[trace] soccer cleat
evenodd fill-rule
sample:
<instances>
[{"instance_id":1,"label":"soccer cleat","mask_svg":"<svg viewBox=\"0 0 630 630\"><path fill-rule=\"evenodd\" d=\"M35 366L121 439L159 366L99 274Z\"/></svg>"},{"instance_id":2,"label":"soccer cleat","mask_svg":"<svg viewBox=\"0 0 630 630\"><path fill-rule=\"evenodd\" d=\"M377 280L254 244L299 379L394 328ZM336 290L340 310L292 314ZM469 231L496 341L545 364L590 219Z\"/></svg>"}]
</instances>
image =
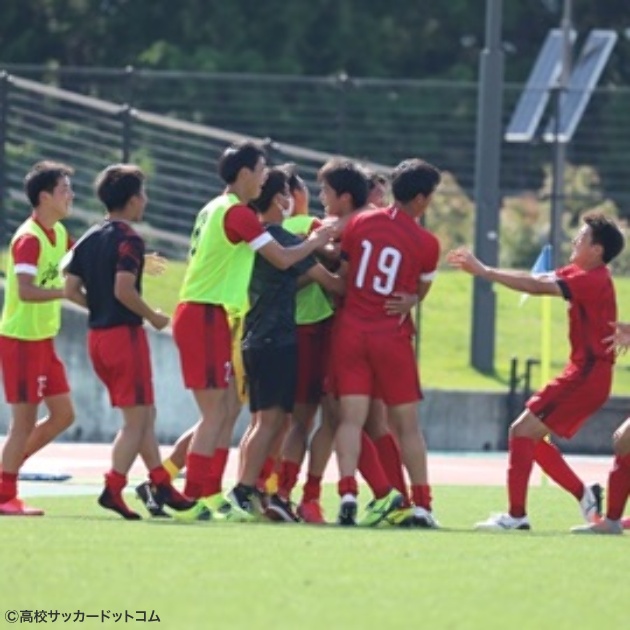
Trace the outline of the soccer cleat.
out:
<instances>
[{"instance_id":1,"label":"soccer cleat","mask_svg":"<svg viewBox=\"0 0 630 630\"><path fill-rule=\"evenodd\" d=\"M184 496L169 483L154 485L152 488L155 500L159 504L165 504L170 508L179 512L189 510L194 507L197 501L189 499Z\"/></svg>"},{"instance_id":2,"label":"soccer cleat","mask_svg":"<svg viewBox=\"0 0 630 630\"><path fill-rule=\"evenodd\" d=\"M413 526L413 507L402 507L391 512L381 523L397 527L409 527Z\"/></svg>"},{"instance_id":3,"label":"soccer cleat","mask_svg":"<svg viewBox=\"0 0 630 630\"><path fill-rule=\"evenodd\" d=\"M363 527L372 527L376 526L384 520L390 514L395 510L401 508L404 503L404 497L398 490L391 490L386 496L380 499L375 499L368 504L365 515L358 524Z\"/></svg>"},{"instance_id":4,"label":"soccer cleat","mask_svg":"<svg viewBox=\"0 0 630 630\"><path fill-rule=\"evenodd\" d=\"M579 503L582 516L587 523L593 523L602 517L602 488L600 484L596 483L585 487L583 495Z\"/></svg>"},{"instance_id":5,"label":"soccer cleat","mask_svg":"<svg viewBox=\"0 0 630 630\"><path fill-rule=\"evenodd\" d=\"M40 516L44 515L44 511L38 508L28 506L19 498L16 497L4 503L0 504L0 516Z\"/></svg>"},{"instance_id":6,"label":"soccer cleat","mask_svg":"<svg viewBox=\"0 0 630 630\"><path fill-rule=\"evenodd\" d=\"M98 499L98 502L101 507L114 511L127 520L141 520L141 516L128 508L121 494L114 495L106 486Z\"/></svg>"},{"instance_id":7,"label":"soccer cleat","mask_svg":"<svg viewBox=\"0 0 630 630\"><path fill-rule=\"evenodd\" d=\"M521 517L513 517L508 514L496 514L491 516L485 521L476 523L474 528L475 530L496 531L521 530L530 530L531 527L527 516Z\"/></svg>"},{"instance_id":8,"label":"soccer cleat","mask_svg":"<svg viewBox=\"0 0 630 630\"><path fill-rule=\"evenodd\" d=\"M230 509L225 514L225 520L236 522L252 522L257 520L252 498L253 493L247 494L236 486L226 497L226 501L230 504Z\"/></svg>"},{"instance_id":9,"label":"soccer cleat","mask_svg":"<svg viewBox=\"0 0 630 630\"><path fill-rule=\"evenodd\" d=\"M343 498L341 503L337 523L341 526L356 526L357 506L356 498L353 497Z\"/></svg>"},{"instance_id":10,"label":"soccer cleat","mask_svg":"<svg viewBox=\"0 0 630 630\"><path fill-rule=\"evenodd\" d=\"M318 524L322 525L326 524L323 512L319 501L312 500L314 501L304 501L297 507L297 515L301 518L303 522L310 524Z\"/></svg>"},{"instance_id":11,"label":"soccer cleat","mask_svg":"<svg viewBox=\"0 0 630 630\"><path fill-rule=\"evenodd\" d=\"M170 518L170 515L164 511L162 504L158 503L154 494L154 487L150 481L146 481L136 486L135 491L137 496L144 505L147 510L153 517L166 518Z\"/></svg>"},{"instance_id":12,"label":"soccer cleat","mask_svg":"<svg viewBox=\"0 0 630 630\"><path fill-rule=\"evenodd\" d=\"M623 534L624 529L620 520L613 521L607 518L603 518L595 522L571 528L571 533L578 534L618 535Z\"/></svg>"},{"instance_id":13,"label":"soccer cleat","mask_svg":"<svg viewBox=\"0 0 630 630\"><path fill-rule=\"evenodd\" d=\"M251 496L251 502L253 507L254 513L263 516L266 514L266 511L270 503L270 497L267 492L256 487L255 487Z\"/></svg>"},{"instance_id":14,"label":"soccer cleat","mask_svg":"<svg viewBox=\"0 0 630 630\"><path fill-rule=\"evenodd\" d=\"M282 499L278 494L274 494L270 498L264 515L271 520L278 522L299 522L299 520L292 508L290 501Z\"/></svg>"},{"instance_id":15,"label":"soccer cleat","mask_svg":"<svg viewBox=\"0 0 630 630\"><path fill-rule=\"evenodd\" d=\"M190 509L181 511L174 511L174 517L178 520L187 522L198 521L209 521L214 518L214 514L206 505L202 500L197 500Z\"/></svg>"},{"instance_id":16,"label":"soccer cleat","mask_svg":"<svg viewBox=\"0 0 630 630\"><path fill-rule=\"evenodd\" d=\"M432 512L424 508L417 506L413 507L413 513L411 525L413 527L428 529L439 529L439 524Z\"/></svg>"}]
</instances>

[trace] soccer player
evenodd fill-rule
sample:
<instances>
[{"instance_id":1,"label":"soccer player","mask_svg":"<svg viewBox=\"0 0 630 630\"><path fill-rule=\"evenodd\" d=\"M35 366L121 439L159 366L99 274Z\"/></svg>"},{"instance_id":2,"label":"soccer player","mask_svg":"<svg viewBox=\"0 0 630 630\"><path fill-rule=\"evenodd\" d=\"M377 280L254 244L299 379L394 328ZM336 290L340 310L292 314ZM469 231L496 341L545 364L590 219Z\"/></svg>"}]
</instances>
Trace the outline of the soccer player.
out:
<instances>
[{"instance_id":1,"label":"soccer player","mask_svg":"<svg viewBox=\"0 0 630 630\"><path fill-rule=\"evenodd\" d=\"M328 416L316 427L312 426L318 408L322 402L322 415L330 413L324 400L324 381L328 359L329 343L333 312L330 299L319 284L312 283L300 289L296 297L296 312L298 363L295 406L288 431L282 447L278 494L285 501L289 501L291 492L296 484L306 450L309 433L313 436L311 442L315 450L315 460L318 455L318 444L323 446L324 466L329 458L333 436ZM292 214L283 221L283 228L301 238L306 238L311 231L322 225L318 218L308 214L309 202L309 193L305 183L297 173L294 165L290 164L282 166L288 174L288 183L291 196ZM319 499L321 480L321 475L309 471L304 498L298 506L297 513L305 523L320 524L325 522ZM309 461L314 461L312 451Z\"/></svg>"},{"instance_id":2,"label":"soccer player","mask_svg":"<svg viewBox=\"0 0 630 630\"><path fill-rule=\"evenodd\" d=\"M223 194L209 202L198 214L191 239L190 258L173 321L173 336L179 351L185 386L192 391L202 416L192 438L186 460L187 475L184 493L191 498L208 497L211 490L212 459L227 421L226 392L232 373L231 340L227 314L232 312L241 313L247 309L247 290L256 252L280 269L287 269L307 256L329 239L330 230L322 228L305 241L289 248L282 247L260 223L248 203L258 197L267 175L265 152L255 144L248 142L226 148L219 161L219 174L227 187Z\"/></svg>"},{"instance_id":3,"label":"soccer player","mask_svg":"<svg viewBox=\"0 0 630 630\"><path fill-rule=\"evenodd\" d=\"M0 357L6 401L11 406L12 420L2 451L2 472L0 478L0 515L42 515L43 511L25 505L17 496L17 477L23 461L55 438L73 423L74 413L64 366L56 354L53 340L60 330L63 281L58 265L70 247L70 238L61 222L69 213L74 198L70 179L74 170L62 163L44 161L36 164L24 179L24 188L33 213L16 231L11 241L7 263L3 309L0 324ZM37 424L38 406L43 400L49 415Z\"/></svg>"},{"instance_id":4,"label":"soccer player","mask_svg":"<svg viewBox=\"0 0 630 630\"><path fill-rule=\"evenodd\" d=\"M607 266L624 248L624 237L615 222L601 214L592 214L584 217L582 226L574 240L569 265L559 268L553 273L538 277L525 272L487 267L465 248L456 249L448 254L450 264L471 274L502 285L519 292L560 297L568 302L570 357L564 371L526 402L526 408L509 428L509 461L507 475L509 506L507 513L492 516L487 520L476 525L477 530L530 530L526 501L528 485L533 463L537 462L547 475L576 498L586 522L595 520L599 516L601 499L595 488L585 485L568 465L557 448L544 439L550 433L570 440L587 419L602 406L609 396L615 357L608 349L604 339L609 336L610 324L617 316L615 289Z\"/></svg>"},{"instance_id":5,"label":"soccer player","mask_svg":"<svg viewBox=\"0 0 630 630\"><path fill-rule=\"evenodd\" d=\"M343 334L333 336L336 383L340 399L341 419L336 438L336 444L340 475L338 489L341 500L338 523L353 526L356 522L358 488L355 476L361 449L361 436L369 412L370 400L378 392L387 406L389 415L399 431L403 460L410 476L415 515L427 527L437 527L432 511L426 459L426 445L418 424L417 405L422 396L412 339L414 332L410 319L388 314L386 304L395 293L417 293L421 300L428 292L436 270L439 254L439 243L433 235L418 224L417 220L426 210L440 179L439 171L421 160L413 159L398 164L391 177L394 203L391 207L357 214L351 218L342 235L341 254L346 266L346 297L337 323ZM403 497L397 490L377 497L371 508L376 524L402 505Z\"/></svg>"},{"instance_id":6,"label":"soccer player","mask_svg":"<svg viewBox=\"0 0 630 630\"><path fill-rule=\"evenodd\" d=\"M239 481L230 494L232 501L252 516L256 481L275 440L283 428L286 415L292 413L295 401L298 361L296 313L296 297L299 277L316 282L326 289L338 294L343 293L343 280L329 272L311 256L282 271L260 255L256 255L249 288L250 308L246 316L242 343L243 359L247 376L250 406L250 411L258 416L245 447L242 470ZM283 214L287 211L291 199L286 172L279 167L270 170L259 197L251 203L256 208L267 231L279 243L286 247L297 246L303 241L282 227ZM297 520L288 501L275 494L270 499L267 511L283 521Z\"/></svg>"},{"instance_id":7,"label":"soccer player","mask_svg":"<svg viewBox=\"0 0 630 630\"><path fill-rule=\"evenodd\" d=\"M155 433L155 412L150 353L143 322L144 318L157 330L161 330L170 322L168 317L150 307L141 297L141 292L145 250L143 241L130 224L142 220L147 200L144 183L146 177L137 166L129 164L115 164L109 166L96 177L95 187L97 196L106 208L106 220L92 228L74 245L67 269L65 292L67 298L88 309L88 342L89 354L96 373L108 390L112 406L121 408L124 423L113 444L111 469L105 476L105 486L98 500L100 506L114 511L127 520L136 520L141 517L128 507L122 495L130 468L139 453L147 467L153 494L158 502L177 510L190 510L195 503L186 499L172 486L169 474L161 464L158 444Z\"/></svg>"},{"instance_id":8,"label":"soccer player","mask_svg":"<svg viewBox=\"0 0 630 630\"><path fill-rule=\"evenodd\" d=\"M626 527L625 522L629 519L621 519L630 493L630 421L628 417L613 434L613 450L615 457L612 469L609 474L606 493L607 505L605 518L598 520L593 523L572 528L572 533L613 534L621 534ZM616 322L614 334L606 340L610 345L609 350L613 352L618 351L626 351L630 344L630 323Z\"/></svg>"}]
</instances>

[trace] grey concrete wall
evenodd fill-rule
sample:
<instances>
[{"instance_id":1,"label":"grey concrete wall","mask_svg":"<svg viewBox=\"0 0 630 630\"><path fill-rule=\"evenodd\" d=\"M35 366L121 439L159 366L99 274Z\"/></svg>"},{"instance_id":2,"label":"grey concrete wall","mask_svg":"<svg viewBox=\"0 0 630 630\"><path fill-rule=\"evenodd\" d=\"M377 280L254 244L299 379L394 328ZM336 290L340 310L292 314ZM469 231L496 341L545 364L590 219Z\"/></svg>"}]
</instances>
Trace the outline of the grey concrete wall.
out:
<instances>
[{"instance_id":1,"label":"grey concrete wall","mask_svg":"<svg viewBox=\"0 0 630 630\"><path fill-rule=\"evenodd\" d=\"M507 426L522 404L521 399L510 405L507 394L490 392L431 390L425 392L425 399L420 405L420 416L430 450L459 451L500 450L505 448ZM86 351L86 315L80 310L70 306L64 309L62 330L56 342L57 351L66 366L77 413L76 424L64 435L63 439L74 441L111 442L120 424L120 412L110 407L107 392L94 374ZM158 435L161 443L171 443L197 420L198 414L192 396L182 385L178 355L169 331L159 333L150 329L149 337L153 363L156 398ZM559 441L565 451L578 453L609 453L612 432L630 411L630 399L612 399L571 442ZM9 420L9 407L2 401L0 408L0 433L6 432ZM249 414L245 409L240 415L235 432L235 440L239 439L249 420Z\"/></svg>"}]
</instances>

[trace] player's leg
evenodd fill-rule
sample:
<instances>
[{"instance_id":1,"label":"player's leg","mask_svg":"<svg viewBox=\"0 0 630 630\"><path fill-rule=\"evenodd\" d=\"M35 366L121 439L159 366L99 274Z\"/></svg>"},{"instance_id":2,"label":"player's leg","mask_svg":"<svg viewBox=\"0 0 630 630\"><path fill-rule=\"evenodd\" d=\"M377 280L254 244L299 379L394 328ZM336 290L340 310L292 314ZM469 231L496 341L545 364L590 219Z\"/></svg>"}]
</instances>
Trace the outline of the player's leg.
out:
<instances>
[{"instance_id":1,"label":"player's leg","mask_svg":"<svg viewBox=\"0 0 630 630\"><path fill-rule=\"evenodd\" d=\"M335 435L338 425L337 402L329 393L322 398L321 407L321 421L312 436L308 448L309 452L307 476L303 489L302 499L297 509L298 514L303 521L312 524L322 524L326 523L320 501L322 480L332 452Z\"/></svg>"},{"instance_id":2,"label":"player's leg","mask_svg":"<svg viewBox=\"0 0 630 630\"><path fill-rule=\"evenodd\" d=\"M571 530L575 533L616 534L622 534L624 527L622 516L630 494L630 419L626 419L613 435L613 441L614 463L608 477L607 492L607 506L605 518L589 525L578 526Z\"/></svg>"},{"instance_id":3,"label":"player's leg","mask_svg":"<svg viewBox=\"0 0 630 630\"><path fill-rule=\"evenodd\" d=\"M256 484L265 461L284 426L287 413L291 413L294 405L297 362L297 347L293 345L279 347L249 348L243 351L243 356L249 384L250 411L259 415L245 446L242 471L238 483L229 495L231 501L248 514L253 515L254 504L257 500ZM293 515L289 514L287 520L293 520Z\"/></svg>"},{"instance_id":4,"label":"player's leg","mask_svg":"<svg viewBox=\"0 0 630 630\"><path fill-rule=\"evenodd\" d=\"M49 412L47 416L38 422L29 436L25 449L25 459L36 453L71 426L75 417L72 401L69 394L70 390L66 375L65 367L56 354L52 340L48 340L46 352L48 356L47 378L44 393L44 402Z\"/></svg>"},{"instance_id":5,"label":"player's leg","mask_svg":"<svg viewBox=\"0 0 630 630\"><path fill-rule=\"evenodd\" d=\"M203 497L210 473L211 459L227 420L226 407L226 392L232 373L230 331L225 311L220 306L184 303L178 306L173 319L173 336L179 352L182 370L186 387L191 390L201 414L200 420L192 436L186 459L187 472L184 493L191 498Z\"/></svg>"}]
</instances>

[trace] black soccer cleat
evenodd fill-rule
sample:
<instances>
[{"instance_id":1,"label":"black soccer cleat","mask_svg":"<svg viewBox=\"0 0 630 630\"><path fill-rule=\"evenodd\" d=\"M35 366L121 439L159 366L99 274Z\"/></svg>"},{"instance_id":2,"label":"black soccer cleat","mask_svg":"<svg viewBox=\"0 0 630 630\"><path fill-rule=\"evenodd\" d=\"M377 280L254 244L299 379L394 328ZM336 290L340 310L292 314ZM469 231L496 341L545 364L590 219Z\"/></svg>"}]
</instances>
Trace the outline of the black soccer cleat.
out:
<instances>
[{"instance_id":1,"label":"black soccer cleat","mask_svg":"<svg viewBox=\"0 0 630 630\"><path fill-rule=\"evenodd\" d=\"M356 526L357 507L357 503L354 501L346 501L341 503L340 509L338 517L337 522L340 526Z\"/></svg>"},{"instance_id":2,"label":"black soccer cleat","mask_svg":"<svg viewBox=\"0 0 630 630\"><path fill-rule=\"evenodd\" d=\"M137 486L135 490L137 496L151 515L151 516L161 518L170 518L170 516L163 508L163 502L159 502L154 494L153 486L150 481L145 481Z\"/></svg>"}]
</instances>

